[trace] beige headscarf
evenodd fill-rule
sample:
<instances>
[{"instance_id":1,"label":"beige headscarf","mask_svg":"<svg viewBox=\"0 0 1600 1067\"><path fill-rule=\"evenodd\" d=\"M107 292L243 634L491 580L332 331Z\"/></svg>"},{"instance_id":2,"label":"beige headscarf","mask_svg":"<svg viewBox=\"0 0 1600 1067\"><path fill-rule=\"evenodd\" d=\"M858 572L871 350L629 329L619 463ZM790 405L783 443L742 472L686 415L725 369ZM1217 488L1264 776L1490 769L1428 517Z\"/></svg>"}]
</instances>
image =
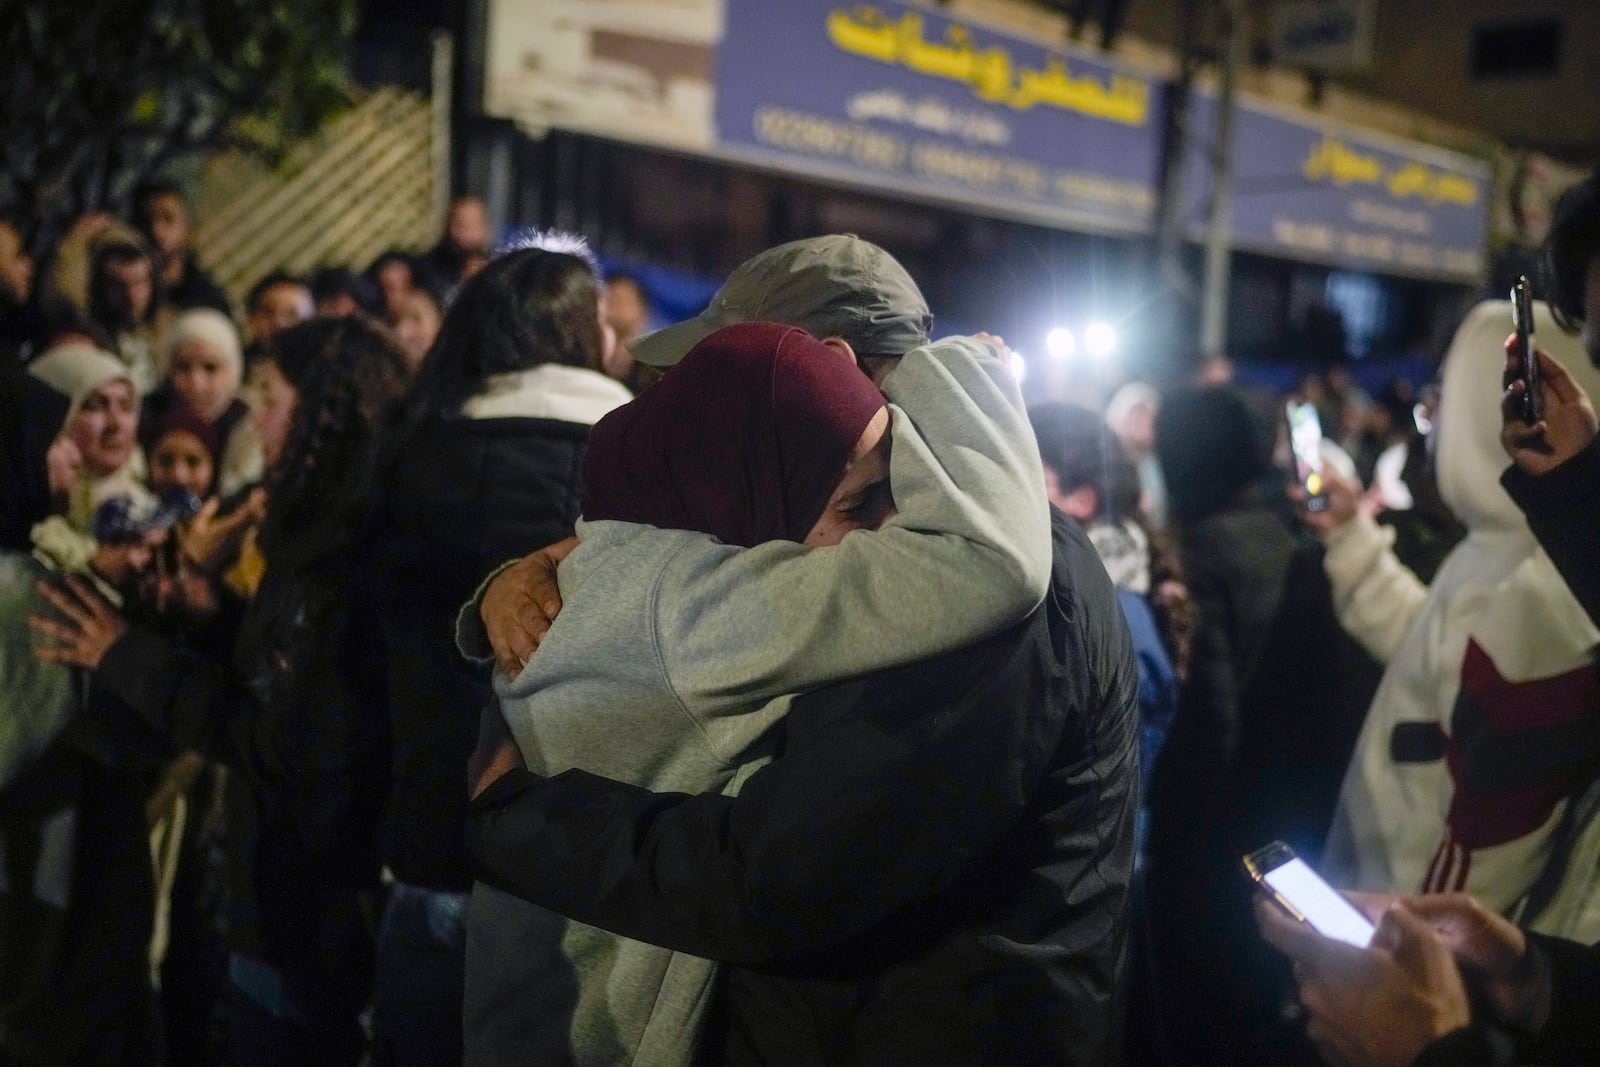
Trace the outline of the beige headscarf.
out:
<instances>
[{"instance_id":1,"label":"beige headscarf","mask_svg":"<svg viewBox=\"0 0 1600 1067\"><path fill-rule=\"evenodd\" d=\"M69 425L88 396L108 383L119 380L133 382L129 368L118 358L89 344L70 343L51 348L27 366L29 373L70 399L64 426ZM126 496L138 501L151 500L151 495L139 478L143 460L136 447L130 460L116 471L96 476L82 471L69 499L68 520L74 528L86 532L96 508L106 500L116 496Z\"/></svg>"}]
</instances>

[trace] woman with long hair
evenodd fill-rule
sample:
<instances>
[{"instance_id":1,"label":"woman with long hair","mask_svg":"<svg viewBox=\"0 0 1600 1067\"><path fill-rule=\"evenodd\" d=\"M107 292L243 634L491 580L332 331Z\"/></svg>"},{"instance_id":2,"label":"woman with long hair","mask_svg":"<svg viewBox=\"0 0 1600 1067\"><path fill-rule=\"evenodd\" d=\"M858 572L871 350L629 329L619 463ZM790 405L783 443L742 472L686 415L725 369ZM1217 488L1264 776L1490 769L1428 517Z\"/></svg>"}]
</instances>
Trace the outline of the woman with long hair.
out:
<instances>
[{"instance_id":1,"label":"woman with long hair","mask_svg":"<svg viewBox=\"0 0 1600 1067\"><path fill-rule=\"evenodd\" d=\"M228 764L249 786L248 802L229 806L243 821L233 857L242 869L232 888L243 920L229 965L229 1037L235 1063L355 1064L364 1045L359 1018L371 984L372 944L368 913L379 881L379 833L388 767L382 665L372 650L374 629L352 594L358 536L366 520L379 425L407 381L403 358L383 331L358 319L319 320L275 335L260 368L261 405L255 413L266 462L269 500L259 537L266 570L240 625L230 667L201 658L167 637L128 625L85 589L51 598L66 620L41 627L55 643L39 655L94 671L99 689L120 699L170 741Z\"/></svg>"},{"instance_id":2,"label":"woman with long hair","mask_svg":"<svg viewBox=\"0 0 1600 1067\"><path fill-rule=\"evenodd\" d=\"M611 343L600 317L601 286L581 244L568 240L504 254L462 286L387 443L367 557L374 616L379 620L392 726L393 776L383 860L396 877L379 937L375 1014L377 1063L439 1064L460 1061L465 895L472 883L462 838L467 809L460 778L475 739L476 712L493 697L486 679L464 670L450 639L457 610L485 574L533 546L568 537L578 516L581 466L591 423L631 398L624 387L598 373Z\"/></svg>"}]
</instances>

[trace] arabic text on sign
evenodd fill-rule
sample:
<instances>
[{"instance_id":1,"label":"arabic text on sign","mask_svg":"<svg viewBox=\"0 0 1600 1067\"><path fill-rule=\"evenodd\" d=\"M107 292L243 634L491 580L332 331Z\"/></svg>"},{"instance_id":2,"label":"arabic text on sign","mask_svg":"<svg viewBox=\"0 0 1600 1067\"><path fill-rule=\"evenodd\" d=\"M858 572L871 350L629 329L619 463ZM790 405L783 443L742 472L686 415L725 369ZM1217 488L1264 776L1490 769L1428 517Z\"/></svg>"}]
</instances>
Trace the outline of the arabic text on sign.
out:
<instances>
[{"instance_id":1,"label":"arabic text on sign","mask_svg":"<svg viewBox=\"0 0 1600 1067\"><path fill-rule=\"evenodd\" d=\"M922 16L913 12L892 20L876 8L864 5L851 11L835 10L828 15L826 26L829 39L843 51L882 63L897 65L923 75L964 83L979 99L1024 111L1042 104L1129 126L1143 126L1148 119L1150 88L1142 79L1122 74L1113 75L1108 86L1089 73L1073 77L1061 56L1051 55L1042 70L1015 67L1008 51L998 45L976 48L969 30L956 24L947 29L943 44L926 41Z\"/></svg>"},{"instance_id":2,"label":"arabic text on sign","mask_svg":"<svg viewBox=\"0 0 1600 1067\"><path fill-rule=\"evenodd\" d=\"M1332 136L1323 136L1302 165L1302 173L1310 181L1328 180L1336 185L1365 184L1383 187L1395 198L1418 197L1431 204L1446 202L1469 206L1477 201L1478 184L1467 177L1433 170L1416 161L1410 161L1390 171L1375 157L1362 154Z\"/></svg>"}]
</instances>

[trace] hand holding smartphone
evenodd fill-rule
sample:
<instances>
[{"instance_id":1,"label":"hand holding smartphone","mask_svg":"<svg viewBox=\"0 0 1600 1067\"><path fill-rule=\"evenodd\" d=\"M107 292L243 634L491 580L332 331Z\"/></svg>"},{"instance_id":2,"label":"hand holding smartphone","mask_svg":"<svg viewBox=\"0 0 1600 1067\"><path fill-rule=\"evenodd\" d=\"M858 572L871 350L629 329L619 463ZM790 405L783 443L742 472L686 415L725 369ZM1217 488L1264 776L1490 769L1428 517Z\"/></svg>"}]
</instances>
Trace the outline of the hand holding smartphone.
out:
<instances>
[{"instance_id":1,"label":"hand holding smartphone","mask_svg":"<svg viewBox=\"0 0 1600 1067\"><path fill-rule=\"evenodd\" d=\"M1325 510L1329 503L1324 484L1322 450L1322 432L1316 408L1312 403L1298 403L1291 401L1286 408L1291 448L1295 461L1297 479L1306 492L1306 509L1313 512Z\"/></svg>"},{"instance_id":2,"label":"hand holding smartphone","mask_svg":"<svg viewBox=\"0 0 1600 1067\"><path fill-rule=\"evenodd\" d=\"M1511 290L1513 327L1515 332L1514 346L1519 371L1503 385L1509 386L1513 380L1520 380L1526 384L1521 397L1520 421L1532 426L1543 418L1543 392L1541 386L1539 365L1535 350L1533 309L1531 288L1526 276L1521 276Z\"/></svg>"},{"instance_id":3,"label":"hand holding smartphone","mask_svg":"<svg viewBox=\"0 0 1600 1067\"><path fill-rule=\"evenodd\" d=\"M1318 875L1283 842L1278 840L1244 857L1244 866L1254 881L1294 918L1310 925L1324 936L1362 948L1367 947L1376 931L1374 925L1342 895Z\"/></svg>"}]
</instances>

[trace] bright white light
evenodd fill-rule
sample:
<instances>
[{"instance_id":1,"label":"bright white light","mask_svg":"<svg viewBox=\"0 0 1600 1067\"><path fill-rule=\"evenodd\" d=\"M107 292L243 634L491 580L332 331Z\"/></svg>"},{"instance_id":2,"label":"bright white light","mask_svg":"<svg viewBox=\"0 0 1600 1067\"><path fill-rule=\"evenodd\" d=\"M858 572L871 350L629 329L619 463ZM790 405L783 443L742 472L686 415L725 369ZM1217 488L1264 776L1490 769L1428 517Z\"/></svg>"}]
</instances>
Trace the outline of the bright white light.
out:
<instances>
[{"instance_id":1,"label":"bright white light","mask_svg":"<svg viewBox=\"0 0 1600 1067\"><path fill-rule=\"evenodd\" d=\"M1010 369L1016 380L1020 383L1025 379L1027 372L1026 362L1021 352L1013 350L1011 353L1010 365Z\"/></svg>"},{"instance_id":2,"label":"bright white light","mask_svg":"<svg viewBox=\"0 0 1600 1067\"><path fill-rule=\"evenodd\" d=\"M1091 324L1084 332L1084 346L1087 353L1096 358L1101 359L1108 357L1115 348L1117 339L1114 329L1104 321Z\"/></svg>"},{"instance_id":3,"label":"bright white light","mask_svg":"<svg viewBox=\"0 0 1600 1067\"><path fill-rule=\"evenodd\" d=\"M1058 360L1064 360L1070 358L1076 349L1076 338L1069 329L1058 327L1049 331L1046 337L1047 350L1052 358Z\"/></svg>"}]
</instances>

